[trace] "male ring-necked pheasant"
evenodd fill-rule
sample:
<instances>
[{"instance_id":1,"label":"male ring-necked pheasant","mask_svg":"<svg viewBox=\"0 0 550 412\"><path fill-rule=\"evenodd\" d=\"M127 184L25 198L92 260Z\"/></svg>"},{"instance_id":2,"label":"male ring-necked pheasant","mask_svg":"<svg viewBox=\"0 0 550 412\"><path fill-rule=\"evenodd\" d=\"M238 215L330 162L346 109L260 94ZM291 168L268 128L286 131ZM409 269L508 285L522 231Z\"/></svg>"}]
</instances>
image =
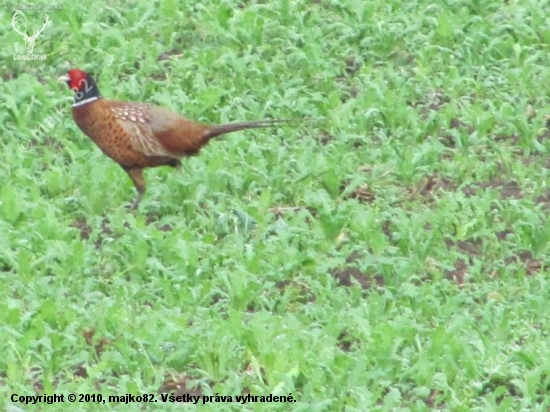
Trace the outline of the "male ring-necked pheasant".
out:
<instances>
[{"instance_id":1,"label":"male ring-necked pheasant","mask_svg":"<svg viewBox=\"0 0 550 412\"><path fill-rule=\"evenodd\" d=\"M303 119L273 119L215 125L207 125L194 122L167 109L150 104L116 101L103 98L93 78L87 72L77 69L71 69L66 76L59 77L75 92L72 114L76 124L104 153L120 165L131 178L138 193L130 208L137 208L146 189L146 185L142 169L161 166L170 166L180 169L181 165L180 158L198 154L201 148L208 143L211 138L231 132L254 128L270 127Z\"/></svg>"}]
</instances>

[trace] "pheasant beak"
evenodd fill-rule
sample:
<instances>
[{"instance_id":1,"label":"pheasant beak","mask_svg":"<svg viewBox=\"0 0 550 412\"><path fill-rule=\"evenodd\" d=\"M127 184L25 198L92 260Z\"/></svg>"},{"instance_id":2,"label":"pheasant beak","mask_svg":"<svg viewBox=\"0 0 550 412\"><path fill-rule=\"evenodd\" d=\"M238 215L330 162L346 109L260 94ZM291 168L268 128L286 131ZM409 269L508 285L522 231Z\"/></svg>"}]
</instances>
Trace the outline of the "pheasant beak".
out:
<instances>
[{"instance_id":1,"label":"pheasant beak","mask_svg":"<svg viewBox=\"0 0 550 412\"><path fill-rule=\"evenodd\" d=\"M70 81L70 80L69 76L65 75L63 75L58 78L59 82L60 81L68 84Z\"/></svg>"}]
</instances>

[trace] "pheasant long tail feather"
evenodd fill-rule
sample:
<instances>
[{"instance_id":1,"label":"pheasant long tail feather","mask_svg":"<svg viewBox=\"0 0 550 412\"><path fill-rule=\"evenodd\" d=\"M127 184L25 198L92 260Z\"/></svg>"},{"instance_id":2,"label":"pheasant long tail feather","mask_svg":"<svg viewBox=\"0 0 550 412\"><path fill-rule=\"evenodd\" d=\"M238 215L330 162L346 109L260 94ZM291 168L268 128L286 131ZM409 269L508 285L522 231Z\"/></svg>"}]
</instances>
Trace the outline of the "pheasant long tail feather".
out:
<instances>
[{"instance_id":1,"label":"pheasant long tail feather","mask_svg":"<svg viewBox=\"0 0 550 412\"><path fill-rule=\"evenodd\" d=\"M212 126L207 129L202 137L205 143L212 138L216 137L220 135L241 130L256 128L275 127L282 124L301 122L308 119L268 119L266 120L262 120L246 122L241 122L217 125Z\"/></svg>"}]
</instances>

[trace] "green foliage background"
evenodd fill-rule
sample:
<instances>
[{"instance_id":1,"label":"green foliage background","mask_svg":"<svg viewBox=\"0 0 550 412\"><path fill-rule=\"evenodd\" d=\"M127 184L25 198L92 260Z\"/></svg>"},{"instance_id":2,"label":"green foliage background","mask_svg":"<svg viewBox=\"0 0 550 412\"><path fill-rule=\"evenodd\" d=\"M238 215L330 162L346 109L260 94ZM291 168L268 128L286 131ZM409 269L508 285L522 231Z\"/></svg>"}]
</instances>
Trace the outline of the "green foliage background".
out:
<instances>
[{"instance_id":1,"label":"green foliage background","mask_svg":"<svg viewBox=\"0 0 550 412\"><path fill-rule=\"evenodd\" d=\"M547 1L271 1L189 1L65 2L63 10L47 11L51 22L37 40L34 54L46 54L47 61L14 61L13 54L24 54L24 41L10 26L12 11L2 10L0 76L0 394L11 409L10 394L61 393L141 394L171 389L206 394L294 395L293 404L146 405L146 410L292 410L301 411L546 410L549 406L547 241L550 237L546 116L548 112L550 27ZM104 97L157 103L200 121L214 123L264 118L326 117L321 123L231 134L210 144L200 156L185 160L183 175L168 168L147 171L149 188L138 214L125 209L135 192L127 176L80 132L70 117L67 88L55 79L74 66L94 73ZM16 405L25 410L101 410L108 406L84 404ZM32 134L60 106L64 119L38 138ZM21 25L30 28L41 24L42 11L27 11ZM136 410L136 405L116 405L116 410Z\"/></svg>"}]
</instances>

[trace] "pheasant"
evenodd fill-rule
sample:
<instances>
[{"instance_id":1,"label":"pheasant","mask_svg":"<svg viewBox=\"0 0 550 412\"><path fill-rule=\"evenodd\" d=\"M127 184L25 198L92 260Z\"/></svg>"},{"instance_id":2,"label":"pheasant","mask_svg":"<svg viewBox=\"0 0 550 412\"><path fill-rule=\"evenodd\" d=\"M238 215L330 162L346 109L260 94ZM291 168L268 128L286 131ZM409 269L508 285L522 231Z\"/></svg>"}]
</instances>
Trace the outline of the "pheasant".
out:
<instances>
[{"instance_id":1,"label":"pheasant","mask_svg":"<svg viewBox=\"0 0 550 412\"><path fill-rule=\"evenodd\" d=\"M145 168L168 166L181 170L181 158L198 154L201 149L213 138L228 133L253 128L274 127L281 124L304 120L302 119L272 119L214 125L197 123L162 107L145 103L114 101L102 97L96 83L89 73L78 69L68 70L67 74L58 79L65 82L75 92L74 103L72 107L73 118L80 129L108 156L120 165L131 179L137 191L137 196L131 205L131 209L137 208L146 190L146 184L143 174Z\"/></svg>"}]
</instances>

